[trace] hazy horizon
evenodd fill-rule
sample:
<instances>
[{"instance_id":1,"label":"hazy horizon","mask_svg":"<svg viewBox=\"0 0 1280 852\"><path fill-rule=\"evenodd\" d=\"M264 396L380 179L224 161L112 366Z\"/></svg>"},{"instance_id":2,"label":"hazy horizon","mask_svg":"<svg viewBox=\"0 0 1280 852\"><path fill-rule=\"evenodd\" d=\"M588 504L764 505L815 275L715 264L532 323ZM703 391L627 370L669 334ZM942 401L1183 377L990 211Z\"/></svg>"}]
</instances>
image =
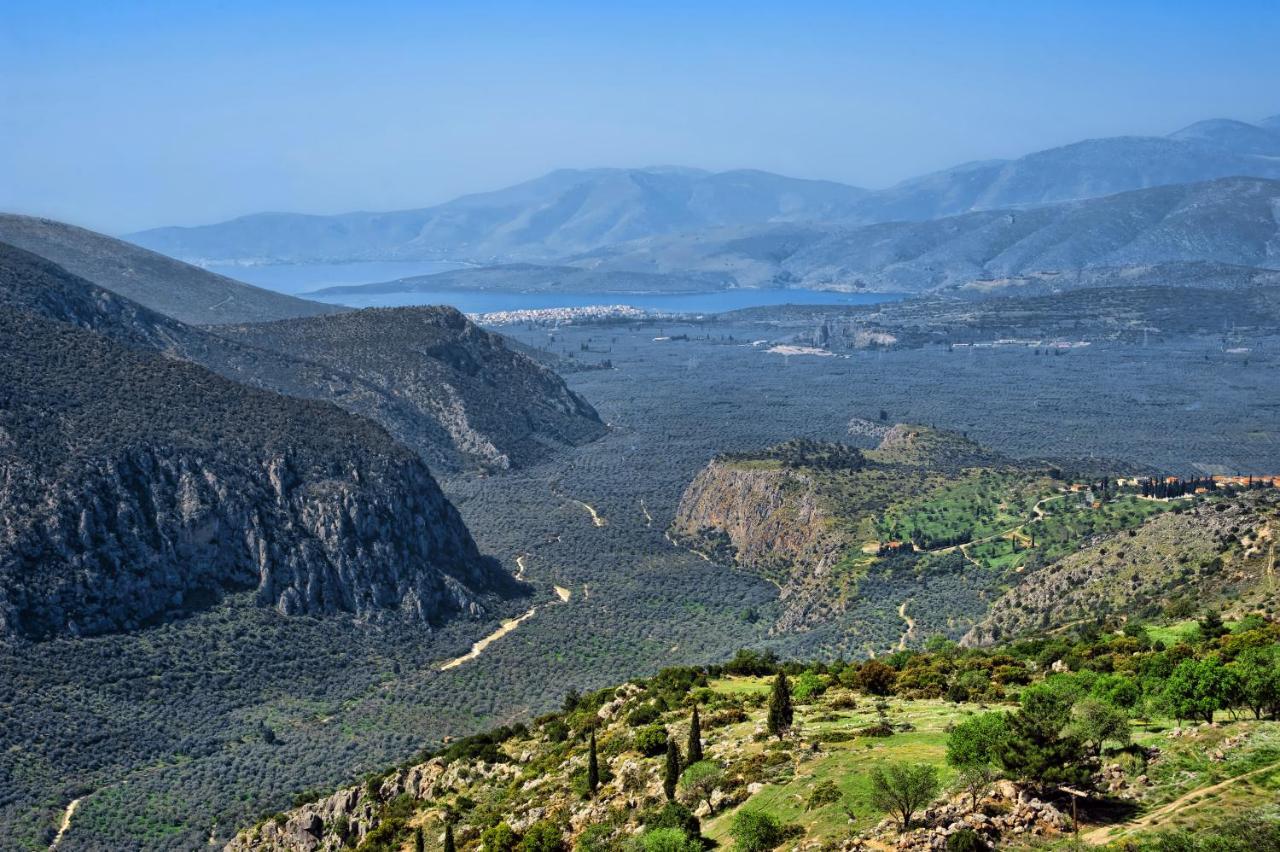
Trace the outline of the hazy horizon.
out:
<instances>
[{"instance_id":1,"label":"hazy horizon","mask_svg":"<svg viewBox=\"0 0 1280 852\"><path fill-rule=\"evenodd\" d=\"M278 5L265 11L239 2L174 8L146 2L103 8L84 2L11 10L0 33L0 116L9 132L0 136L0 210L48 216L116 234L157 226L201 224L264 211L319 213L416 208L528 180L558 168L687 166L717 171L748 168L875 188L967 161L1011 157L1089 137L1165 134L1208 117L1254 121L1280 112L1280 10L1267 3L1131 3L1117 10L1096 3L998 4L975 10L921 2L905 10L806 2L779 9L711 4L690 11L668 3L620 12L570 4L487 3L461 11L417 8L408 3Z\"/></svg>"}]
</instances>

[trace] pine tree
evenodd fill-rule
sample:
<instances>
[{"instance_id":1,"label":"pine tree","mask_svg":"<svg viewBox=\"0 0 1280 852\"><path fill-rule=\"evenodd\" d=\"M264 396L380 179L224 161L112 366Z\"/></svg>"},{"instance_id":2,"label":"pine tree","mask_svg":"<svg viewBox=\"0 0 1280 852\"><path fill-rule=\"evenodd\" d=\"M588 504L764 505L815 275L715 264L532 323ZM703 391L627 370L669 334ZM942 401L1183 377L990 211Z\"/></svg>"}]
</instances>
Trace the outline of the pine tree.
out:
<instances>
[{"instance_id":1,"label":"pine tree","mask_svg":"<svg viewBox=\"0 0 1280 852\"><path fill-rule=\"evenodd\" d=\"M1071 718L1071 702L1043 686L1033 686L1024 691L1019 711L1006 715L1007 735L996 751L997 760L1013 779L1029 782L1043 789L1057 785L1079 785L1088 783L1090 772L1084 761L1086 756L1083 743L1073 734L1065 731Z\"/></svg>"},{"instance_id":2,"label":"pine tree","mask_svg":"<svg viewBox=\"0 0 1280 852\"><path fill-rule=\"evenodd\" d=\"M455 852L455 845L452 821L446 822L443 848L443 852Z\"/></svg>"},{"instance_id":3,"label":"pine tree","mask_svg":"<svg viewBox=\"0 0 1280 852\"><path fill-rule=\"evenodd\" d=\"M587 771L587 782L589 795L594 796L597 791L600 782L595 731L592 730L590 736L590 743L588 764Z\"/></svg>"},{"instance_id":4,"label":"pine tree","mask_svg":"<svg viewBox=\"0 0 1280 852\"><path fill-rule=\"evenodd\" d=\"M687 760L690 765L703 761L703 756L698 705L695 702L691 717L689 739L687 749Z\"/></svg>"},{"instance_id":5,"label":"pine tree","mask_svg":"<svg viewBox=\"0 0 1280 852\"><path fill-rule=\"evenodd\" d=\"M784 672L780 670L775 679L768 712L767 727L769 733L781 739L790 728L793 721L793 712L790 687Z\"/></svg>"},{"instance_id":6,"label":"pine tree","mask_svg":"<svg viewBox=\"0 0 1280 852\"><path fill-rule=\"evenodd\" d=\"M674 740L668 737L667 744L666 759L664 781L664 791L669 801L674 801L681 768L681 758L678 747Z\"/></svg>"}]
</instances>

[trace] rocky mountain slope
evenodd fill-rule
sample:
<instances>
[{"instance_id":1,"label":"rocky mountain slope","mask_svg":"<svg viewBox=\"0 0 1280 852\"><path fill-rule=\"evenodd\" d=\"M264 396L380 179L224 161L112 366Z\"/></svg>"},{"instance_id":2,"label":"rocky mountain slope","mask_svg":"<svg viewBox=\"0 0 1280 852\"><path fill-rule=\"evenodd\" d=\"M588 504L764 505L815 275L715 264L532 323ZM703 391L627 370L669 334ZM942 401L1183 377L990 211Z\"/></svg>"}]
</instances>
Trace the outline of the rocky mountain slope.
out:
<instances>
[{"instance_id":1,"label":"rocky mountain slope","mask_svg":"<svg viewBox=\"0 0 1280 852\"><path fill-rule=\"evenodd\" d=\"M744 650L723 665L665 669L654 676L566 698L563 710L460 740L331 793L303 792L290 809L245 828L225 847L228 852L334 852L346 848L386 852L450 845L461 850L534 849L615 852L620 849L802 850L932 852L959 849L1049 850L1062 848L1074 833L1094 844L1139 849L1274 849L1279 832L1274 814L1276 719L1239 719L1244 702L1224 696L1220 685L1205 685L1214 723L1185 726L1164 715L1184 687L1169 684L1169 670L1200 666L1225 678L1248 667L1274 673L1277 624L1258 612L1223 636L1193 637L1174 650L1163 650L1146 628L1118 633L1079 633L990 649L962 649L948 643L865 662L776 663L769 655ZM878 776L886 771L924 780L911 786L915 802L899 812L905 795L882 796ZM772 726L775 689L789 697L785 727ZM1025 757L1046 740L1056 748L1054 761ZM1079 799L1074 802L1056 779L1069 772ZM1034 718L1037 740L1021 733Z\"/></svg>"},{"instance_id":2,"label":"rocky mountain slope","mask_svg":"<svg viewBox=\"0 0 1280 852\"><path fill-rule=\"evenodd\" d=\"M1246 611L1275 597L1275 524L1280 515L1280 497L1269 488L1220 503L1197 505L1185 512L1164 514L1129 532L1098 536L1077 551L1031 574L994 602L987 616L964 637L965 644L991 644L1027 634L1115 615L1151 618L1170 602L1183 598L1194 612L1219 600L1232 611Z\"/></svg>"},{"instance_id":3,"label":"rocky mountain slope","mask_svg":"<svg viewBox=\"0 0 1280 852\"><path fill-rule=\"evenodd\" d=\"M508 346L503 337L480 329L452 307L369 309L326 317L219 328L219 334L246 345L325 367L364 383L394 403L410 409L416 422L427 424L446 436L447 452L430 433L422 441L405 436L434 460L452 467L477 464L497 470L532 463L556 448L580 444L600 437L606 430L592 406L567 388L558 375Z\"/></svg>"},{"instance_id":4,"label":"rocky mountain slope","mask_svg":"<svg viewBox=\"0 0 1280 852\"><path fill-rule=\"evenodd\" d=\"M858 225L896 221L923 221L975 211L1020 208L1093 198L1140 189L1242 176L1280 179L1280 132L1270 118L1257 124L1223 120L1203 121L1165 137L1120 137L1088 140L1033 153L1018 159L968 163L872 192L829 182L799 180L756 171L707 172L682 168L563 170L499 191L468 196L422 210L318 216L269 213L196 228L159 228L129 236L138 244L185 260L334 261L365 259L465 259L487 263L511 260L548 260L596 250L627 241L719 228L770 223L835 222Z\"/></svg>"},{"instance_id":5,"label":"rocky mountain slope","mask_svg":"<svg viewBox=\"0 0 1280 852\"><path fill-rule=\"evenodd\" d=\"M606 248L574 259L573 263L599 272L624 271L658 274L675 273L728 277L738 286L786 286L824 289L915 292L1038 273L1061 274L1061 287L1071 287L1075 270L1175 263L1210 263L1266 269L1280 266L1280 181L1229 177L1212 182L1151 188L1085 201L1061 203L1032 209L979 212L922 222L901 221L855 228L798 225L758 226L648 239Z\"/></svg>"},{"instance_id":6,"label":"rocky mountain slope","mask_svg":"<svg viewBox=\"0 0 1280 852\"><path fill-rule=\"evenodd\" d=\"M284 295L248 285L104 235L51 220L0 213L0 241L21 248L52 261L80 277L160 313L192 325L260 321L335 313L340 308Z\"/></svg>"},{"instance_id":7,"label":"rocky mountain slope","mask_svg":"<svg viewBox=\"0 0 1280 852\"><path fill-rule=\"evenodd\" d=\"M480 556L467 530L418 457L392 441L378 426L325 404L297 400L237 385L194 365L126 346L72 325L5 308L0 313L0 374L4 395L0 435L0 635L37 638L130 630L206 603L224 592L255 589L258 601L288 614L350 613L368 619L392 610L430 625L457 613L480 614L483 596L504 586L506 574Z\"/></svg>"},{"instance_id":8,"label":"rocky mountain slope","mask_svg":"<svg viewBox=\"0 0 1280 852\"><path fill-rule=\"evenodd\" d=\"M406 309L352 314L343 325L297 326L284 324L195 328L161 315L93 285L34 255L0 243L0 303L86 327L129 345L144 347L200 364L232 380L302 398L333 403L374 420L433 465L449 469L472 467L504 468L536 461L557 448L597 438L605 430L594 410L570 391L554 372L506 345L505 339L483 331L449 308Z\"/></svg>"},{"instance_id":9,"label":"rocky mountain slope","mask_svg":"<svg viewBox=\"0 0 1280 852\"><path fill-rule=\"evenodd\" d=\"M161 228L130 235L132 241L165 254L190 260L253 259L290 262L371 259L445 258L482 260L556 257L643 236L693 230L718 225L775 221L814 221L841 216L864 191L836 183L795 179L756 171L709 172L682 168L563 170L502 190L462 197L436 207L388 213L353 213L336 216L309 216L283 213L261 214L197 228Z\"/></svg>"},{"instance_id":10,"label":"rocky mountain slope","mask_svg":"<svg viewBox=\"0 0 1280 852\"><path fill-rule=\"evenodd\" d=\"M959 436L901 423L885 431L876 450L861 451L843 445L790 442L760 452L717 457L697 475L684 492L670 534L676 540L714 560L734 564L765 575L778 585L785 610L776 628L785 631L806 629L830 620L845 609L894 528L887 520L893 507L944 501L963 483L1015 492L1023 488L1046 487L1046 469L1017 463L990 452Z\"/></svg>"}]
</instances>

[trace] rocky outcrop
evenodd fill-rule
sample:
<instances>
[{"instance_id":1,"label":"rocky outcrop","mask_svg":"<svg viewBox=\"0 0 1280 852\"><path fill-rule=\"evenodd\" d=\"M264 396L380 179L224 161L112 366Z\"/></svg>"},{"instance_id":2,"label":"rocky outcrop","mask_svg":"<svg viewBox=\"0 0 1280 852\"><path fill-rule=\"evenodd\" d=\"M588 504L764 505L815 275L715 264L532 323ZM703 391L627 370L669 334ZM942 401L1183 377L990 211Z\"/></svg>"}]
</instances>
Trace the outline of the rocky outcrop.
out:
<instances>
[{"instance_id":1,"label":"rocky outcrop","mask_svg":"<svg viewBox=\"0 0 1280 852\"><path fill-rule=\"evenodd\" d=\"M1153 609L1180 595L1201 604L1219 600L1244 607L1264 593L1269 560L1272 524L1280 517L1280 498L1272 488L1244 493L1152 517L1134 530L1094 536L1077 550L1027 576L992 603L987 615L961 639L965 646L990 645L1036 631L1049 624L1069 624L1108 616L1125 617Z\"/></svg>"},{"instance_id":2,"label":"rocky outcrop","mask_svg":"<svg viewBox=\"0 0 1280 852\"><path fill-rule=\"evenodd\" d=\"M226 592L255 590L258 600L288 615L346 613L369 619L393 611L430 625L457 613L480 614L483 596L506 588L510 577L479 554L467 530L419 458L372 423L325 405L240 386L193 365L34 314L0 306L0 637L80 635L132 629L204 605Z\"/></svg>"},{"instance_id":3,"label":"rocky outcrop","mask_svg":"<svg viewBox=\"0 0 1280 852\"><path fill-rule=\"evenodd\" d=\"M817 471L774 461L716 459L698 474L684 492L670 533L673 540L719 562L739 565L767 577L778 586L784 609L775 627L781 631L795 630L824 620L839 603L831 593L831 571L854 543L846 528L839 524L828 501L824 499Z\"/></svg>"},{"instance_id":4,"label":"rocky outcrop","mask_svg":"<svg viewBox=\"0 0 1280 852\"><path fill-rule=\"evenodd\" d=\"M673 535L709 555L730 556L742 564L780 578L798 563L817 576L825 573L839 556L845 539L832 529L833 519L819 498L814 475L800 468L716 460L700 471L683 493L673 526Z\"/></svg>"}]
</instances>

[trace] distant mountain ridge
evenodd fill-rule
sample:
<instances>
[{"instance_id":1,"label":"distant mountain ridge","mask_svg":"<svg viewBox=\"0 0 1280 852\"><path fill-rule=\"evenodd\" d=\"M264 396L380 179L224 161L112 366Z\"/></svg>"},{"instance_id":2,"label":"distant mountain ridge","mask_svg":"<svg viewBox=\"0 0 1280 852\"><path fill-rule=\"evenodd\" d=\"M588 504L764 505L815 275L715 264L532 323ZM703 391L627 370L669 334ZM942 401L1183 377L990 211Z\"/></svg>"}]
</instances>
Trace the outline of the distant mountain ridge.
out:
<instances>
[{"instance_id":1,"label":"distant mountain ridge","mask_svg":"<svg viewBox=\"0 0 1280 852\"><path fill-rule=\"evenodd\" d=\"M430 208L380 213L364 212L325 216L279 213L256 214L217 224L187 228L160 228L128 235L137 244L189 261L304 262L444 258L493 264L522 260L546 261L592 251L629 241L719 228L769 224L830 222L852 224L926 220L975 211L1033 206L1100 197L1132 190L1240 176L1280 179L1280 120L1279 116L1255 124L1221 119L1202 121L1164 137L1126 136L1087 140L1032 153L1017 159L967 163L876 191L749 170L716 173L684 168L561 170L509 188L464 197Z\"/></svg>"},{"instance_id":2,"label":"distant mountain ridge","mask_svg":"<svg viewBox=\"0 0 1280 852\"><path fill-rule=\"evenodd\" d=\"M758 171L709 172L682 168L562 170L502 190L465 196L431 208L383 213L352 213L330 216L272 213L247 216L224 223L192 228L161 228L128 235L137 244L197 263L231 259L270 262L451 258L481 260L549 258L649 235L687 231L718 225L776 221L811 221L842 217L865 191L833 182L795 179Z\"/></svg>"},{"instance_id":3,"label":"distant mountain ridge","mask_svg":"<svg viewBox=\"0 0 1280 852\"><path fill-rule=\"evenodd\" d=\"M746 227L636 241L579 256L570 262L601 272L619 271L730 276L738 287L776 286L891 292L917 292L1030 273L1185 262L1266 269L1280 268L1280 181L1249 178L1228 178L1204 183L1171 185L1028 209L977 212L921 222L893 222L859 227L787 225Z\"/></svg>"},{"instance_id":4,"label":"distant mountain ridge","mask_svg":"<svg viewBox=\"0 0 1280 852\"><path fill-rule=\"evenodd\" d=\"M194 325L260 321L335 313L342 309L297 298L252 286L178 261L127 242L53 220L0 213L0 241L44 257L76 275L160 313Z\"/></svg>"}]
</instances>

